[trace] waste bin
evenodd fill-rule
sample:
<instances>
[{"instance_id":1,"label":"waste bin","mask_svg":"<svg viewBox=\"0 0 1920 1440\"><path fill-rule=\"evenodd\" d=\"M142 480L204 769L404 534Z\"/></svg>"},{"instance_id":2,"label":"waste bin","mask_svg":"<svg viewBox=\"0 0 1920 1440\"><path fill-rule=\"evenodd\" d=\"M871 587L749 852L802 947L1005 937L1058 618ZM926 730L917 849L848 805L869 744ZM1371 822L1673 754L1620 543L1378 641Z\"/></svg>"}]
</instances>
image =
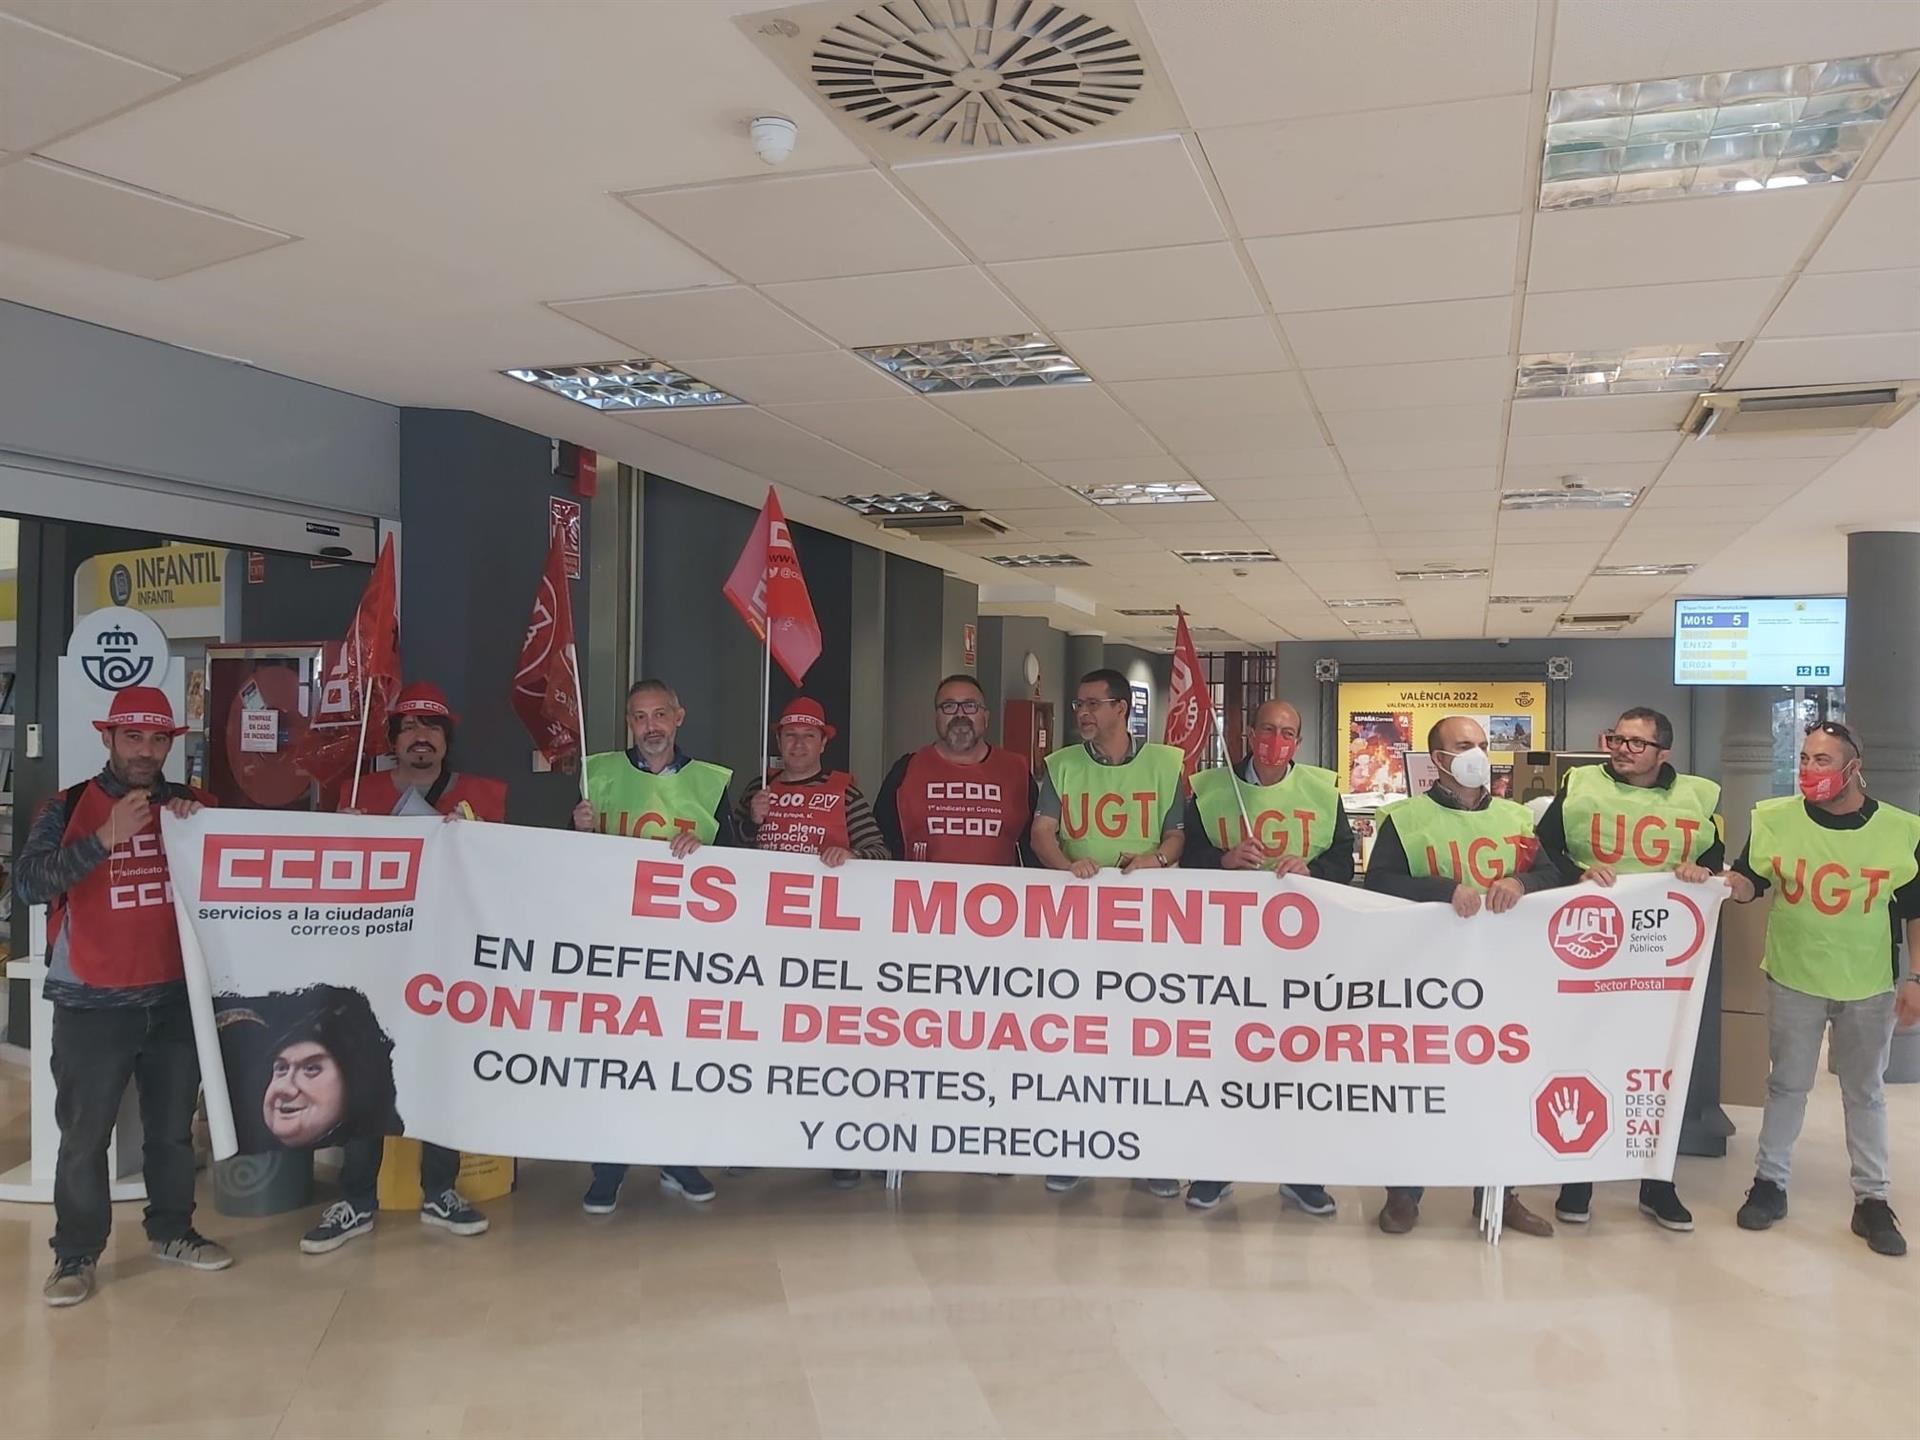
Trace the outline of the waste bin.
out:
<instances>
[{"instance_id":1,"label":"waste bin","mask_svg":"<svg viewBox=\"0 0 1920 1440\"><path fill-rule=\"evenodd\" d=\"M214 1204L218 1213L229 1216L266 1216L299 1209L310 1203L314 1164L311 1150L284 1150L270 1153L241 1155L213 1163Z\"/></svg>"}]
</instances>

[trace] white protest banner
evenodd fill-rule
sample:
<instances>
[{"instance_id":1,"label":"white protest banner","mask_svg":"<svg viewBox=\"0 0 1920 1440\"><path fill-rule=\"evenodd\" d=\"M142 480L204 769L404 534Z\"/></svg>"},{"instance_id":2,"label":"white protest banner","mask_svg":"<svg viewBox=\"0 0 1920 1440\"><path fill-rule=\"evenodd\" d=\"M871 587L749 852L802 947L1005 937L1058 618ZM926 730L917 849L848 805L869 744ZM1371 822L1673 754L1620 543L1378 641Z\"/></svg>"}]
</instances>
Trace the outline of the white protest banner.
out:
<instances>
[{"instance_id":1,"label":"white protest banner","mask_svg":"<svg viewBox=\"0 0 1920 1440\"><path fill-rule=\"evenodd\" d=\"M854 862L830 871L814 858L706 848L679 862L662 843L473 823L210 811L165 829L206 1071L215 1153L321 1144L396 1121L411 1135L472 1151L540 1158L721 1165L924 1169L1450 1185L1670 1176L1723 886L1648 876L1528 896L1511 913L1460 919L1447 905L1415 905L1299 877L1179 870L1082 882L1050 871Z\"/></svg>"}]
</instances>

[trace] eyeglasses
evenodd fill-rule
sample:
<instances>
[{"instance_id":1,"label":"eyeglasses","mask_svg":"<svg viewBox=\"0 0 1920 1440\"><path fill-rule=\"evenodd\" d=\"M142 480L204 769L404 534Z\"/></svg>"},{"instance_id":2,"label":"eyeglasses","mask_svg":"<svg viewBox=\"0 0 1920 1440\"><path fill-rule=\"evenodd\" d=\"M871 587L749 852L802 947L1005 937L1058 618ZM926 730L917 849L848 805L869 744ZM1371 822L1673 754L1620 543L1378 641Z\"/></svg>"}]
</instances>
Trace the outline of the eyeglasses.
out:
<instances>
[{"instance_id":1,"label":"eyeglasses","mask_svg":"<svg viewBox=\"0 0 1920 1440\"><path fill-rule=\"evenodd\" d=\"M976 716L985 712L985 705L977 701L950 701L937 702L936 707L939 714L950 717L958 715Z\"/></svg>"},{"instance_id":2,"label":"eyeglasses","mask_svg":"<svg viewBox=\"0 0 1920 1440\"><path fill-rule=\"evenodd\" d=\"M1070 702L1070 709L1077 712L1091 710L1103 705L1117 705L1123 703L1116 698L1077 699Z\"/></svg>"},{"instance_id":3,"label":"eyeglasses","mask_svg":"<svg viewBox=\"0 0 1920 1440\"><path fill-rule=\"evenodd\" d=\"M1606 746L1613 749L1621 749L1634 756L1642 755L1650 749L1660 748L1658 742L1639 737L1624 736L1618 733L1607 733L1602 738Z\"/></svg>"}]
</instances>

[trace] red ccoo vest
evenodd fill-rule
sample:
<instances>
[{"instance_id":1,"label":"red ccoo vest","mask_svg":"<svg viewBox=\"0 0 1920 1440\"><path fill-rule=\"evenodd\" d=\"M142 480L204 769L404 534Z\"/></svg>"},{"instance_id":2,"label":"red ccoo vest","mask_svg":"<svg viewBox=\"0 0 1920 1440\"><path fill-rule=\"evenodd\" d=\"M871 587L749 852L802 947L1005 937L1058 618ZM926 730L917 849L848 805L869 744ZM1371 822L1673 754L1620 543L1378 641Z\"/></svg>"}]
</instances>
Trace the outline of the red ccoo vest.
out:
<instances>
[{"instance_id":1,"label":"red ccoo vest","mask_svg":"<svg viewBox=\"0 0 1920 1440\"><path fill-rule=\"evenodd\" d=\"M161 804L155 803L148 826L116 847L103 862L56 900L49 912L49 946L63 931L67 936L67 958L75 977L85 985L102 989L134 988L183 980L182 953L173 904L169 866L160 835ZM116 802L96 781L89 781L68 817L62 845L103 827ZM216 803L210 795L188 786L192 797L208 807Z\"/></svg>"},{"instance_id":2,"label":"red ccoo vest","mask_svg":"<svg viewBox=\"0 0 1920 1440\"><path fill-rule=\"evenodd\" d=\"M853 781L849 772L830 772L826 776L801 785L775 779L766 788L771 801L766 820L757 827L755 843L762 850L815 854L829 846L849 848L847 817L847 792Z\"/></svg>"},{"instance_id":3,"label":"red ccoo vest","mask_svg":"<svg viewBox=\"0 0 1920 1440\"><path fill-rule=\"evenodd\" d=\"M452 814L462 801L466 802L478 820L504 824L506 816L507 786L504 782L456 771L433 804L441 815ZM392 815L401 799L401 791L393 770L372 772L361 778L358 809L370 815ZM341 801L343 805L350 791L343 787Z\"/></svg>"},{"instance_id":4,"label":"red ccoo vest","mask_svg":"<svg viewBox=\"0 0 1920 1440\"><path fill-rule=\"evenodd\" d=\"M956 764L942 757L936 746L927 746L911 755L896 797L906 861L916 859L915 844L926 845L925 860L935 863L1018 865L1020 845L1031 822L1029 799L1030 769L1023 756L994 747L978 764Z\"/></svg>"}]
</instances>

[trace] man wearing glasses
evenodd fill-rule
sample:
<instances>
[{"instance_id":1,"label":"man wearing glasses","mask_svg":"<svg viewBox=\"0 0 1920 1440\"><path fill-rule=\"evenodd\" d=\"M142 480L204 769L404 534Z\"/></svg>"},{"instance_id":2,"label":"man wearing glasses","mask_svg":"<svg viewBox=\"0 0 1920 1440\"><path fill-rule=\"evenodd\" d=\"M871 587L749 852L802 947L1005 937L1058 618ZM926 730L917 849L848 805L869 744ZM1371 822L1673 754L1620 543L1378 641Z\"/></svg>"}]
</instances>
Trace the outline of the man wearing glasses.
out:
<instances>
[{"instance_id":1,"label":"man wearing glasses","mask_svg":"<svg viewBox=\"0 0 1920 1440\"><path fill-rule=\"evenodd\" d=\"M1108 868L1124 873L1178 866L1184 849L1183 814L1180 798L1184 768L1184 753L1176 746L1136 742L1128 729L1132 690L1125 676L1112 669L1099 669L1082 676L1071 706L1082 743L1058 750L1046 758L1047 778L1041 790L1032 830L1032 850L1043 865L1089 881ZM1146 1188L1159 1199L1177 1198L1182 1192L1177 1179L1149 1179ZM1047 1188L1059 1194L1074 1189L1080 1177L1054 1174L1046 1179Z\"/></svg>"},{"instance_id":2,"label":"man wearing glasses","mask_svg":"<svg viewBox=\"0 0 1920 1440\"><path fill-rule=\"evenodd\" d=\"M1354 870L1353 834L1339 796L1334 772L1294 761L1302 733L1298 708L1283 700L1268 700L1255 713L1248 756L1238 772L1225 766L1196 772L1191 779L1192 796L1185 811L1183 867L1270 871L1279 876L1304 875L1337 884L1351 884ZM1281 1199L1314 1216L1332 1216L1338 1206L1323 1186L1289 1182L1280 1186ZM1188 1187L1187 1204L1196 1209L1213 1209L1231 1190L1230 1182L1196 1180Z\"/></svg>"},{"instance_id":3,"label":"man wearing glasses","mask_svg":"<svg viewBox=\"0 0 1920 1440\"><path fill-rule=\"evenodd\" d=\"M934 698L936 742L901 757L885 777L875 803L875 817L891 854L902 860L938 863L1016 865L1023 863L1022 853L1037 800L1037 785L1025 758L987 744L987 702L979 682L969 674L953 674L940 682Z\"/></svg>"},{"instance_id":4,"label":"man wearing glasses","mask_svg":"<svg viewBox=\"0 0 1920 1440\"><path fill-rule=\"evenodd\" d=\"M1790 1166L1825 1034L1841 1090L1855 1204L1850 1227L1877 1255L1902 1256L1908 1248L1891 1207L1884 1078L1893 1025L1920 1023L1920 978L1899 979L1898 938L1903 920L1909 958L1920 943L1920 817L1869 797L1863 787L1861 746L1846 726L1826 721L1808 731L1799 756L1798 795L1764 800L1755 807L1748 846L1725 878L1736 902L1744 904L1773 888L1777 895L1767 919L1763 966L1768 975L1770 1074L1753 1184L1736 1218L1743 1229L1764 1230L1786 1216Z\"/></svg>"},{"instance_id":5,"label":"man wearing glasses","mask_svg":"<svg viewBox=\"0 0 1920 1440\"><path fill-rule=\"evenodd\" d=\"M1609 757L1604 764L1575 766L1562 777L1558 793L1536 829L1543 854L1570 881L1611 887L1619 875L1667 871L1686 884L1710 882L1725 863L1725 849L1716 814L1721 787L1700 777L1678 774L1670 762L1674 733L1670 718L1656 710L1638 706L1624 712L1603 739ZM1643 1180L1639 1192L1639 1209L1665 1229L1691 1232L1694 1220L1669 1181ZM1564 1184L1554 1212L1565 1223L1587 1224L1591 1214L1592 1183Z\"/></svg>"}]
</instances>

